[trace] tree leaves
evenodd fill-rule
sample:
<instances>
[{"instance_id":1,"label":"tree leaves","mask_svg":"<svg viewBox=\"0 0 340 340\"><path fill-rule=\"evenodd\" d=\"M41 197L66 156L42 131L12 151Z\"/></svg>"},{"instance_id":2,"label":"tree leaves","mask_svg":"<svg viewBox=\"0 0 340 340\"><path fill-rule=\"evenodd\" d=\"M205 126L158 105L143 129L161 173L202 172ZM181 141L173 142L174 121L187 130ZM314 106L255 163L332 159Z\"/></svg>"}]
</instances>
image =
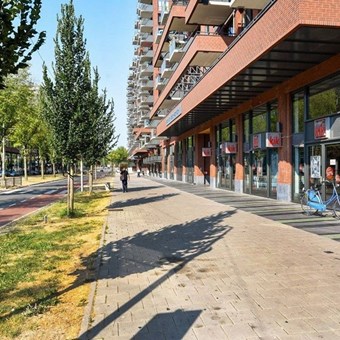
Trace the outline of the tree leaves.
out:
<instances>
[{"instance_id":1,"label":"tree leaves","mask_svg":"<svg viewBox=\"0 0 340 340\"><path fill-rule=\"evenodd\" d=\"M34 52L38 50L45 40L45 32L38 33L34 27L39 19L40 18L41 2L43 0L9 0L5 1L0 1L0 89L4 87L4 80L7 75L17 73L19 69L24 68L27 66L28 61L30 61ZM32 39L38 34L38 37L36 43L32 43Z\"/></svg>"}]
</instances>

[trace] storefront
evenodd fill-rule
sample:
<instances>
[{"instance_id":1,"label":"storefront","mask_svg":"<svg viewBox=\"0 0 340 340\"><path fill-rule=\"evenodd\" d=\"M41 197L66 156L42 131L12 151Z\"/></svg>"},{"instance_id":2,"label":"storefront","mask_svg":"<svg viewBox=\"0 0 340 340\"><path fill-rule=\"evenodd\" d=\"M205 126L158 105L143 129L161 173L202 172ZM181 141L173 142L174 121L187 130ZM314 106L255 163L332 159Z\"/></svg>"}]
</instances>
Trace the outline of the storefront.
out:
<instances>
[{"instance_id":1,"label":"storefront","mask_svg":"<svg viewBox=\"0 0 340 340\"><path fill-rule=\"evenodd\" d=\"M338 74L311 85L293 94L292 98L293 104L293 116L295 137L293 145L294 163L294 170L293 191L294 195L293 199L297 202L301 188L320 183L324 180L335 182L340 173L340 75ZM322 190L324 195L331 189L326 186L326 190Z\"/></svg>"},{"instance_id":2,"label":"storefront","mask_svg":"<svg viewBox=\"0 0 340 340\"><path fill-rule=\"evenodd\" d=\"M279 159L278 154L278 150L281 146L281 139L280 126L278 122L278 117L277 102L273 102L258 107L251 111L243 115L243 147L244 185L243 192L264 197L277 198L277 187L278 165Z\"/></svg>"},{"instance_id":3,"label":"storefront","mask_svg":"<svg viewBox=\"0 0 340 340\"><path fill-rule=\"evenodd\" d=\"M191 136L185 139L185 146L186 150L185 155L185 159L186 177L186 182L189 183L193 183L195 182L194 177L194 168L195 162L194 151L195 149L194 138L195 137Z\"/></svg>"},{"instance_id":4,"label":"storefront","mask_svg":"<svg viewBox=\"0 0 340 340\"><path fill-rule=\"evenodd\" d=\"M219 146L218 151L218 163L217 186L222 189L233 190L235 189L235 179L236 157L237 150L236 133L236 128L235 119L231 119L223 123L218 126L216 139Z\"/></svg>"}]
</instances>

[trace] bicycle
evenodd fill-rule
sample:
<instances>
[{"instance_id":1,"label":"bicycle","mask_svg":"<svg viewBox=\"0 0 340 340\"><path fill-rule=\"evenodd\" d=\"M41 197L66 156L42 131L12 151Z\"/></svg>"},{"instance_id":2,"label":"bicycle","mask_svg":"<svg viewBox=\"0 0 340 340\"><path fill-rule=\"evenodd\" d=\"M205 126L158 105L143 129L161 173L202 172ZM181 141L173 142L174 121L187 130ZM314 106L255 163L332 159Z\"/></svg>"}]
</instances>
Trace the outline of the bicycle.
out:
<instances>
[{"instance_id":1,"label":"bicycle","mask_svg":"<svg viewBox=\"0 0 340 340\"><path fill-rule=\"evenodd\" d=\"M340 219L340 199L336 189L336 185L330 181L326 180L321 182L320 186L315 186L303 191L301 195L300 201L303 212L309 215L315 214L320 212L324 212L327 210L332 210L334 219ZM321 184L325 183L333 185L332 194L327 200L323 201L320 193Z\"/></svg>"}]
</instances>

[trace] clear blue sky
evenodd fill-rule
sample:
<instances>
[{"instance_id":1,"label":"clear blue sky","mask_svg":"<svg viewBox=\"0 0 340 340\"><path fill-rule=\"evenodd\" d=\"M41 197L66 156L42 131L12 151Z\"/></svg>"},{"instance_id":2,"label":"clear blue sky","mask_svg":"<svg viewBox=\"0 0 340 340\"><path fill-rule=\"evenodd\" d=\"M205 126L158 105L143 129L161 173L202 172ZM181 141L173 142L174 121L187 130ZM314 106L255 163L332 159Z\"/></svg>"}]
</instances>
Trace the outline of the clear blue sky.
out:
<instances>
[{"instance_id":1,"label":"clear blue sky","mask_svg":"<svg viewBox=\"0 0 340 340\"><path fill-rule=\"evenodd\" d=\"M97 66L101 78L99 87L107 89L108 98L113 98L115 104L116 126L117 134L120 134L118 146L127 146L126 111L126 95L127 79L129 71L129 67L132 61L134 48L132 44L132 40L134 33L134 26L137 16L136 12L137 4L137 0L73 0L77 18L81 15L84 19L84 33L86 41L86 49L89 51L91 63L93 67ZM52 70L52 62L54 62L54 41L57 23L57 14L60 18L60 12L61 4L69 3L69 0L42 0L42 7L41 18L37 27L38 31L45 30L47 35L45 44L40 48L39 53L35 53L31 62L31 72L33 81L39 84L42 80L42 64L44 60L49 69Z\"/></svg>"}]
</instances>

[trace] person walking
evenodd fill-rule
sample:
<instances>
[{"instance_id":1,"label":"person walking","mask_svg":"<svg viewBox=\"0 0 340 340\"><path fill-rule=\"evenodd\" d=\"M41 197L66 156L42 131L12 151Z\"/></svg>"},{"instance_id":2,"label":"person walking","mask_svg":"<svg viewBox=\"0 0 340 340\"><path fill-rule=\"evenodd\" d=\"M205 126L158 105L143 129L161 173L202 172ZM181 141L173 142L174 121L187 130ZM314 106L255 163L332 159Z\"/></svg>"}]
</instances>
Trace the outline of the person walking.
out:
<instances>
[{"instance_id":1,"label":"person walking","mask_svg":"<svg viewBox=\"0 0 340 340\"><path fill-rule=\"evenodd\" d=\"M122 183L122 188L123 192L127 192L128 190L128 184L129 174L126 168L122 168L121 172L120 173L120 179Z\"/></svg>"}]
</instances>

